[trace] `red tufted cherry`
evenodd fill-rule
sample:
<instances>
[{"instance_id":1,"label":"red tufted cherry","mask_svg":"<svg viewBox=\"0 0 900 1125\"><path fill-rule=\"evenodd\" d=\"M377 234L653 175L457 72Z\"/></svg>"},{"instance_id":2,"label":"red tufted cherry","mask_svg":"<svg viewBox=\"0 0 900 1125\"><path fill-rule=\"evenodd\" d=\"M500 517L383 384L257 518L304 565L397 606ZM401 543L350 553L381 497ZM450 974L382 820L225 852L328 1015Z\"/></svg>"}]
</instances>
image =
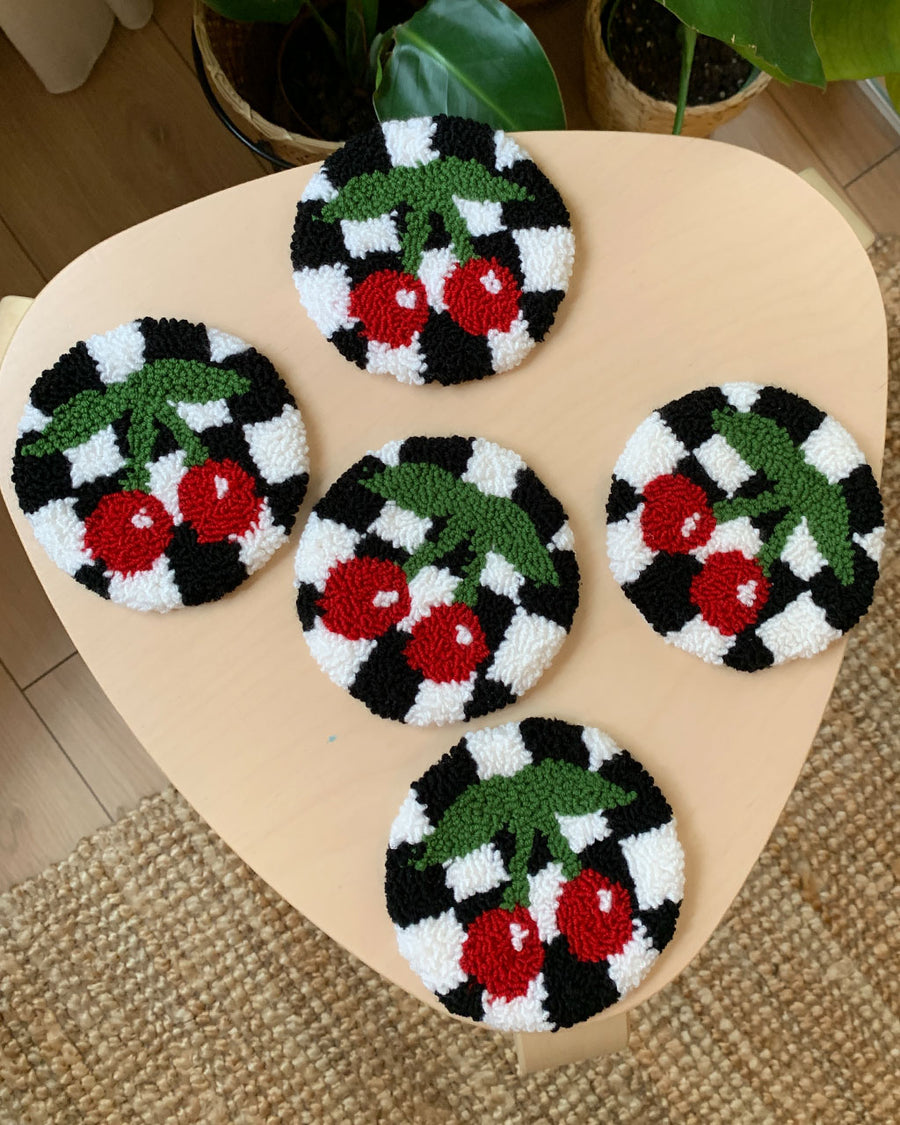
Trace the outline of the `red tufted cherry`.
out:
<instances>
[{"instance_id":1,"label":"red tufted cherry","mask_svg":"<svg viewBox=\"0 0 900 1125\"><path fill-rule=\"evenodd\" d=\"M467 680L473 671L491 653L476 614L462 602L449 605L439 605L432 608L430 614L417 622L412 631L412 638L403 652L410 666L422 672L426 678L440 683Z\"/></svg>"},{"instance_id":2,"label":"red tufted cherry","mask_svg":"<svg viewBox=\"0 0 900 1125\"><path fill-rule=\"evenodd\" d=\"M208 460L202 465L191 468L182 478L178 486L179 507L184 518L196 531L198 542L205 543L219 542L233 536L243 535L257 523L263 503L256 490L256 483L251 475L231 459L219 461Z\"/></svg>"},{"instance_id":3,"label":"red tufted cherry","mask_svg":"<svg viewBox=\"0 0 900 1125\"><path fill-rule=\"evenodd\" d=\"M645 502L641 517L641 528L645 543L652 549L676 554L688 552L705 544L712 535L716 522L705 492L699 485L681 474L668 474L655 477L642 489Z\"/></svg>"},{"instance_id":4,"label":"red tufted cherry","mask_svg":"<svg viewBox=\"0 0 900 1125\"><path fill-rule=\"evenodd\" d=\"M410 598L406 577L401 568L391 561L367 557L355 557L335 565L329 572L324 593L317 604L323 610L322 621L328 630L353 640L378 638L410 612Z\"/></svg>"},{"instance_id":5,"label":"red tufted cherry","mask_svg":"<svg viewBox=\"0 0 900 1125\"><path fill-rule=\"evenodd\" d=\"M422 330L429 316L429 308L425 288L419 279L409 274L391 270L381 270L369 275L351 291L349 311L351 316L361 321L363 335L373 341L387 344L391 347L407 346L412 342L414 335Z\"/></svg>"},{"instance_id":6,"label":"red tufted cherry","mask_svg":"<svg viewBox=\"0 0 900 1125\"><path fill-rule=\"evenodd\" d=\"M699 608L703 619L726 636L738 633L756 621L770 594L771 584L757 561L746 557L740 550L710 554L700 573L695 576L690 586L690 601Z\"/></svg>"},{"instance_id":7,"label":"red tufted cherry","mask_svg":"<svg viewBox=\"0 0 900 1125\"><path fill-rule=\"evenodd\" d=\"M608 879L592 868L586 868L564 886L557 907L557 927L565 936L571 953L580 961L597 962L621 952L631 939L633 930L631 897L626 888Z\"/></svg>"},{"instance_id":8,"label":"red tufted cherry","mask_svg":"<svg viewBox=\"0 0 900 1125\"><path fill-rule=\"evenodd\" d=\"M102 561L109 570L128 575L149 570L165 550L172 538L174 521L158 499L139 490L104 495L85 523L85 547L96 558Z\"/></svg>"},{"instance_id":9,"label":"red tufted cherry","mask_svg":"<svg viewBox=\"0 0 900 1125\"><path fill-rule=\"evenodd\" d=\"M487 990L490 997L510 1000L526 994L530 984L540 971L544 962L544 950L535 920L525 907L517 904L511 912L500 907L486 911L474 920L469 927L462 949L460 966L463 971L475 977Z\"/></svg>"},{"instance_id":10,"label":"red tufted cherry","mask_svg":"<svg viewBox=\"0 0 900 1125\"><path fill-rule=\"evenodd\" d=\"M492 329L502 332L507 332L518 314L521 292L513 274L495 258L487 259L477 258L457 267L445 281L444 298L449 314L458 325L471 335L485 335Z\"/></svg>"}]
</instances>

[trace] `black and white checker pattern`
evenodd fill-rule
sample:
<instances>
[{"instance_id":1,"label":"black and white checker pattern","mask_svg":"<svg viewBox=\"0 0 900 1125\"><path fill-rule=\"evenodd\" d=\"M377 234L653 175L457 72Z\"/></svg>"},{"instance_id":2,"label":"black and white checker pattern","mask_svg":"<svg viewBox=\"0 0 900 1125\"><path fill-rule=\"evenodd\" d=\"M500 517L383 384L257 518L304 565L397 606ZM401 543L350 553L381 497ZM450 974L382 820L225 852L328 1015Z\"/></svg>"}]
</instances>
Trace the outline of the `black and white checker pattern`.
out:
<instances>
[{"instance_id":1,"label":"black and white checker pattern","mask_svg":"<svg viewBox=\"0 0 900 1125\"><path fill-rule=\"evenodd\" d=\"M77 581L101 596L134 609L164 611L214 600L232 590L263 565L287 539L308 483L308 453L304 426L294 399L270 362L248 344L227 332L182 320L145 317L77 343L35 381L21 419L12 478L19 503L50 558ZM181 419L199 436L215 461L231 460L250 476L262 503L258 518L244 533L216 542L202 542L179 510L178 488L187 470L184 452L168 429L159 428L149 465L151 483L147 493L162 503L175 527L170 543L151 569L128 574L108 570L85 546L85 523L103 498L121 491L128 450L128 414L76 447L38 457L20 452L46 430L55 409L86 390L102 393L154 361L167 358L194 360L244 376L252 383L249 391L204 404L172 402Z\"/></svg>"},{"instance_id":2,"label":"black and white checker pattern","mask_svg":"<svg viewBox=\"0 0 900 1125\"><path fill-rule=\"evenodd\" d=\"M533 686L560 648L570 628L578 602L579 575L571 531L561 504L516 453L480 438L412 437L395 441L355 463L329 489L313 509L302 534L295 561L298 613L310 651L327 675L377 715L416 725L439 725L483 715L507 705ZM334 567L353 557L387 559L401 567L425 541L437 541L447 521L443 518L426 519L368 490L360 483L386 467L407 464L435 464L491 495L508 497L529 516L552 561L560 583L556 586L540 585L518 572L506 559L491 553L481 573L474 611L490 653L466 679L436 683L411 666L403 654L415 628L437 606L451 605L465 564L473 557L465 544L421 570L410 582L411 613L378 638L350 639L325 627L320 601Z\"/></svg>"},{"instance_id":3,"label":"black and white checker pattern","mask_svg":"<svg viewBox=\"0 0 900 1125\"><path fill-rule=\"evenodd\" d=\"M616 465L607 504L607 547L612 573L630 600L665 640L707 661L752 672L799 657L812 657L855 625L871 604L884 537L882 503L873 474L855 440L835 419L800 396L781 388L744 382L709 387L684 396L655 411L634 431ZM711 503L740 497L753 498L771 489L774 483L761 471L754 471L713 427L712 412L727 407L773 419L785 429L808 463L840 489L847 506L854 575L851 585L842 585L803 520L770 568L771 591L755 622L735 634L727 636L705 621L690 597L691 583L714 552L739 551L754 559L784 514L781 510L719 523L707 543L685 554L669 554L649 548L642 535L643 488L660 474L680 474L702 487Z\"/></svg>"},{"instance_id":4,"label":"black and white checker pattern","mask_svg":"<svg viewBox=\"0 0 900 1125\"><path fill-rule=\"evenodd\" d=\"M511 136L475 121L442 115L385 123L349 141L328 159L310 181L299 203L291 247L294 280L304 306L321 331L347 359L369 372L392 374L401 382L454 384L513 369L549 331L567 289L574 259L574 242L569 215L559 193ZM532 199L497 203L457 199L457 206L468 227L476 254L486 260L496 259L511 272L520 290L519 315L507 330L473 334L460 327L447 310L443 286L459 263L442 222L432 214L432 230L418 274L427 294L430 311L426 324L408 345L392 347L366 338L361 323L350 312L350 292L375 271L403 269L400 236L406 225L406 204L369 221L319 222L323 207L354 177L364 172L387 172L396 167L421 165L446 156L479 161L490 173L526 189Z\"/></svg>"},{"instance_id":5,"label":"black and white checker pattern","mask_svg":"<svg viewBox=\"0 0 900 1125\"><path fill-rule=\"evenodd\" d=\"M449 1011L506 1031L540 1031L572 1026L607 1008L638 985L673 936L684 891L684 858L670 805L645 769L604 732L554 719L532 718L470 733L413 783L391 827L386 862L386 900L401 952L415 971ZM461 858L419 869L413 866L446 812L465 791L497 776L512 777L525 766L549 759L571 763L637 795L629 805L574 817L556 816L559 827L581 864L626 889L631 904L632 935L620 952L591 962L575 956L557 923L560 896L567 881L540 834L536 834L528 865L529 911L543 946L543 964L525 994L507 1001L493 996L476 977L462 969L460 961L471 925L486 912L498 909L509 883L515 839L511 831L501 830L490 843Z\"/></svg>"}]
</instances>

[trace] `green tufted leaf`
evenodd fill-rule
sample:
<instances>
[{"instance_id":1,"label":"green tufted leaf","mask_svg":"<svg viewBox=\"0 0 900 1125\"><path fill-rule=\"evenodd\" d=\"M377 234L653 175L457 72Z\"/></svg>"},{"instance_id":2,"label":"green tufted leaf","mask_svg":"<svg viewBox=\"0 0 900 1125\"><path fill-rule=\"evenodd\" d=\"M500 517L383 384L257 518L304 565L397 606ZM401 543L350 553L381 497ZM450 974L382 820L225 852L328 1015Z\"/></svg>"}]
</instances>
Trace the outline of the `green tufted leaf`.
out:
<instances>
[{"instance_id":1,"label":"green tufted leaf","mask_svg":"<svg viewBox=\"0 0 900 1125\"><path fill-rule=\"evenodd\" d=\"M636 795L571 762L547 759L537 764L528 764L512 776L494 776L471 786L447 809L432 834L426 837L420 856L412 862L419 870L466 855L487 843L501 830L508 829L516 836L516 853L511 864L511 886L503 904L509 909L517 902L528 905L527 865L535 832L543 835L555 860L560 863L567 878L573 878L581 869L580 863L560 830L557 816L577 816L631 804Z\"/></svg>"},{"instance_id":2,"label":"green tufted leaf","mask_svg":"<svg viewBox=\"0 0 900 1125\"><path fill-rule=\"evenodd\" d=\"M37 439L22 447L21 454L38 457L72 448L85 442L123 416L130 414L128 437L129 452L123 484L127 489L146 488L150 482L147 464L151 457L158 425L168 428L185 451L188 465L202 464L209 456L207 448L176 412L178 403L202 404L249 391L251 380L230 369L217 368L196 360L167 358L151 361L123 381L108 385L104 390L90 389L82 391L56 408L48 425Z\"/></svg>"},{"instance_id":3,"label":"green tufted leaf","mask_svg":"<svg viewBox=\"0 0 900 1125\"><path fill-rule=\"evenodd\" d=\"M403 568L409 578L447 554L463 541L468 541L474 554L454 599L472 605L477 597L478 580L489 552L500 554L521 574L542 585L559 586L559 579L551 555L542 542L530 518L519 506L509 499L485 494L474 484L460 480L441 466L425 463L409 463L390 467L361 482L363 486L423 518L447 518L448 522L436 541L427 541L410 556Z\"/></svg>"},{"instance_id":4,"label":"green tufted leaf","mask_svg":"<svg viewBox=\"0 0 900 1125\"><path fill-rule=\"evenodd\" d=\"M522 186L490 173L478 160L446 156L415 167L399 166L386 173L379 171L360 174L350 179L337 196L323 206L318 219L328 222L372 219L388 213L405 201L409 206L405 230L400 234L403 253L403 269L410 274L417 273L431 229L430 214L437 214L442 218L457 257L462 263L475 256L467 225L453 198L482 202L502 202L532 198Z\"/></svg>"},{"instance_id":5,"label":"green tufted leaf","mask_svg":"<svg viewBox=\"0 0 900 1125\"><path fill-rule=\"evenodd\" d=\"M713 412L713 426L754 470L762 470L775 484L774 489L752 499L736 498L715 503L712 508L718 522L722 522L742 516L754 516L764 512L784 510L785 514L758 555L758 560L765 572L780 555L790 535L804 517L820 552L830 564L842 585L852 585L854 574L854 560L850 539L849 514L842 490L808 462L785 429L772 419L758 414L737 412L731 407Z\"/></svg>"}]
</instances>

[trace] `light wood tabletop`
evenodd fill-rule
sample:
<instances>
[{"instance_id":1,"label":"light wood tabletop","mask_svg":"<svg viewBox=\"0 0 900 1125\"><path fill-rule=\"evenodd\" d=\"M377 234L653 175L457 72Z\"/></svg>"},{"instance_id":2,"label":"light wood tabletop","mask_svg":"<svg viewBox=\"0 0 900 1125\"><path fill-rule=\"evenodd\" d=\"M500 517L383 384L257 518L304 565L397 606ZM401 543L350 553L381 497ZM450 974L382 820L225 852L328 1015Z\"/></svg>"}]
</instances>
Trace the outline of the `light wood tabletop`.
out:
<instances>
[{"instance_id":1,"label":"light wood tabletop","mask_svg":"<svg viewBox=\"0 0 900 1125\"><path fill-rule=\"evenodd\" d=\"M618 589L605 562L604 505L613 464L632 430L656 406L704 385L745 379L778 384L803 394L847 426L879 473L885 424L886 340L880 292L866 256L841 216L808 185L773 161L717 142L625 134L535 133L519 139L559 188L572 213L577 255L572 284L548 339L515 371L459 387L410 387L356 370L322 338L299 304L291 279L289 244L295 203L317 165L269 176L166 213L94 247L49 282L18 328L0 372L0 441L8 459L1 487L32 563L71 638L106 693L166 775L241 857L306 916L373 968L426 1002L437 1004L399 954L383 901L383 861L389 827L411 781L463 736L465 725L419 730L376 718L319 672L305 644L293 606L292 559L297 538L245 586L219 603L167 615L141 614L102 601L55 568L38 545L12 494L8 463L29 386L70 344L140 315L185 317L233 332L268 355L296 395L309 435L313 478L297 524L335 478L366 451L412 433L479 435L516 450L562 501L569 515L582 575L581 604L571 633L550 671L516 704L475 724L483 727L532 715L552 716L605 729L649 769L673 806L686 854L686 894L676 936L640 987L598 1020L621 1014L668 983L698 953L738 891L767 838L807 755L843 653L842 642L815 658L751 675L706 665L657 637Z\"/></svg>"}]
</instances>

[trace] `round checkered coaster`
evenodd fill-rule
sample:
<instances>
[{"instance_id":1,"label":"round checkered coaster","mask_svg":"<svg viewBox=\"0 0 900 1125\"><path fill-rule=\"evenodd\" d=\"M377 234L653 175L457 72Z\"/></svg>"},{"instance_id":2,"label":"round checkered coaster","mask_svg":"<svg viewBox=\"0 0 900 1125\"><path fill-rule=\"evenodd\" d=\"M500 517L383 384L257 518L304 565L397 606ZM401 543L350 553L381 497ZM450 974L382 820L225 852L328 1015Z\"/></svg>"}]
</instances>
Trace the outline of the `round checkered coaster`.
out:
<instances>
[{"instance_id":1,"label":"round checkered coaster","mask_svg":"<svg viewBox=\"0 0 900 1125\"><path fill-rule=\"evenodd\" d=\"M479 438L410 438L390 444L358 461L339 478L316 505L304 529L296 556L297 609L311 653L329 677L379 716L421 726L442 724L486 714L510 703L536 682L564 641L577 607L579 576L570 530L562 507L516 453Z\"/></svg>"},{"instance_id":2,"label":"round checkered coaster","mask_svg":"<svg viewBox=\"0 0 900 1125\"><path fill-rule=\"evenodd\" d=\"M853 626L871 604L884 535L882 504L874 477L855 441L837 421L799 396L778 387L733 383L693 392L653 412L633 433L616 465L607 506L607 549L613 575L653 628L673 644L711 662L751 672L795 658L815 655Z\"/></svg>"},{"instance_id":3,"label":"round checkered coaster","mask_svg":"<svg viewBox=\"0 0 900 1125\"><path fill-rule=\"evenodd\" d=\"M268 360L236 336L182 320L142 318L76 344L34 383L19 428L12 474L17 497L40 542L56 565L97 594L134 609L161 611L213 601L232 590L267 561L286 540L308 483L308 457L304 426L292 396Z\"/></svg>"},{"instance_id":4,"label":"round checkered coaster","mask_svg":"<svg viewBox=\"0 0 900 1125\"><path fill-rule=\"evenodd\" d=\"M392 825L386 861L386 900L400 949L412 968L450 1011L507 1031L551 1031L583 1021L615 1003L642 980L673 935L683 893L683 855L671 809L648 773L604 732L552 719L533 718L468 734L413 784Z\"/></svg>"},{"instance_id":5,"label":"round checkered coaster","mask_svg":"<svg viewBox=\"0 0 900 1125\"><path fill-rule=\"evenodd\" d=\"M512 138L479 122L442 115L402 121L389 121L345 143L311 179L299 202L292 244L293 276L303 304L321 331L345 357L370 372L390 374L405 383L458 383L513 369L547 333L566 290L573 263L574 243L567 211L557 191Z\"/></svg>"}]
</instances>

